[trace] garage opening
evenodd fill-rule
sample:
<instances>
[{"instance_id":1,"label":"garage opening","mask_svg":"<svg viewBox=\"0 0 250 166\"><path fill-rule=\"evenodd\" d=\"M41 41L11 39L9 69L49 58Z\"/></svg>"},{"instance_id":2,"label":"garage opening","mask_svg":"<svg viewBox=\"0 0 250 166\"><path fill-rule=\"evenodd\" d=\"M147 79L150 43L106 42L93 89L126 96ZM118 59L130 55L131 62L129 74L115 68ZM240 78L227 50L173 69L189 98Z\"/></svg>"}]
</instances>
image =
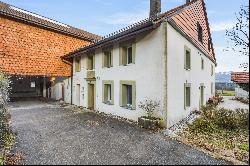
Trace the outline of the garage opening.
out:
<instances>
[{"instance_id":1,"label":"garage opening","mask_svg":"<svg viewBox=\"0 0 250 166\"><path fill-rule=\"evenodd\" d=\"M51 83L49 80L49 78L41 77L31 77L15 76L11 76L11 86L10 99L13 100L19 99L22 98L32 98L45 97L50 98L51 96L51 92L50 87L51 89Z\"/></svg>"}]
</instances>

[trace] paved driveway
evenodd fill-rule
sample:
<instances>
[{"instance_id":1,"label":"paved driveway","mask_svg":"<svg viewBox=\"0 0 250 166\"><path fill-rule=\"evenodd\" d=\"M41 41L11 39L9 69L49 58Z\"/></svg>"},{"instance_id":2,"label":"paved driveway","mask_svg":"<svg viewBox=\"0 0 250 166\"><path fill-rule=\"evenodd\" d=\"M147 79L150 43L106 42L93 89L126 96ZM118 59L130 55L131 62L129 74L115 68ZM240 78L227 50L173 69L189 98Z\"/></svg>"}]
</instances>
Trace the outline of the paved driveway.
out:
<instances>
[{"instance_id":1,"label":"paved driveway","mask_svg":"<svg viewBox=\"0 0 250 166\"><path fill-rule=\"evenodd\" d=\"M217 160L205 154L190 147L164 137L160 134L154 134L128 123L119 121L115 119L102 117L93 113L75 113L67 109L64 109L52 104L43 104L37 101L33 102L26 101L26 102L11 103L12 125L14 131L18 133L17 143L13 151L24 152L25 156L24 164L117 164L121 165L128 164L210 164L225 164L225 162Z\"/></svg>"},{"instance_id":2,"label":"paved driveway","mask_svg":"<svg viewBox=\"0 0 250 166\"><path fill-rule=\"evenodd\" d=\"M245 104L240 102L241 101L233 100L234 97L228 96L224 96L226 97L222 97L224 98L224 102L219 104L219 107L222 108L228 109L232 110L241 109L249 110L249 104Z\"/></svg>"}]
</instances>

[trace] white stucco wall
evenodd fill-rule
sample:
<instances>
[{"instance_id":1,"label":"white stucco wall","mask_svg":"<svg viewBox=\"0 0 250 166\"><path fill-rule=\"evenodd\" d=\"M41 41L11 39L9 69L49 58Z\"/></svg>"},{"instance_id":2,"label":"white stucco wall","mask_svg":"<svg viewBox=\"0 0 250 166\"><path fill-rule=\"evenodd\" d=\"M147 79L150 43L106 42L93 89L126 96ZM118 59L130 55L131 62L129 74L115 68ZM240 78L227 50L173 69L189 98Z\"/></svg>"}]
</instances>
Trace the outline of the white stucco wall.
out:
<instances>
[{"instance_id":1,"label":"white stucco wall","mask_svg":"<svg viewBox=\"0 0 250 166\"><path fill-rule=\"evenodd\" d=\"M113 46L113 68L102 68L102 53L101 49L96 50L95 60L96 82L96 108L98 111L123 117L133 120L137 121L139 117L146 114L141 110L138 107L139 102L144 100L147 96L151 99L161 101L161 107L158 113L164 110L163 108L164 92L164 63L163 59L164 53L164 29L162 25L161 27L154 31L146 35L137 37L136 40L136 47L135 64L127 66L119 66L119 42ZM119 106L120 90L120 80L136 81L136 110L128 110L123 108ZM73 104L78 104L76 97L76 85L79 84L81 85L81 94L80 105L87 108L87 83L85 79L86 77L86 68L87 58L83 56L81 59L81 72L74 73L73 78ZM107 105L102 102L102 80L114 80L114 105Z\"/></svg>"},{"instance_id":2,"label":"white stucco wall","mask_svg":"<svg viewBox=\"0 0 250 166\"><path fill-rule=\"evenodd\" d=\"M211 75L211 65L213 65L215 70L215 64L210 60L191 43L179 33L170 25L168 23L167 32L167 78L167 111L168 127L169 127L180 121L183 118L190 114L191 110L198 110L200 103L200 91L199 87L202 82L205 86L205 99L206 101L215 94L211 94L211 87L215 93L215 74ZM184 107L184 83L191 83L191 107L185 110ZM191 51L191 70L187 72L184 68L184 48L186 45ZM204 70L201 69L201 58L205 59L204 60ZM213 81L213 87L212 86Z\"/></svg>"},{"instance_id":3,"label":"white stucco wall","mask_svg":"<svg viewBox=\"0 0 250 166\"><path fill-rule=\"evenodd\" d=\"M64 87L64 101L68 103L71 103L71 78L65 77L57 77L53 86L51 86L51 98L55 100L59 100L62 99L62 87Z\"/></svg>"}]
</instances>

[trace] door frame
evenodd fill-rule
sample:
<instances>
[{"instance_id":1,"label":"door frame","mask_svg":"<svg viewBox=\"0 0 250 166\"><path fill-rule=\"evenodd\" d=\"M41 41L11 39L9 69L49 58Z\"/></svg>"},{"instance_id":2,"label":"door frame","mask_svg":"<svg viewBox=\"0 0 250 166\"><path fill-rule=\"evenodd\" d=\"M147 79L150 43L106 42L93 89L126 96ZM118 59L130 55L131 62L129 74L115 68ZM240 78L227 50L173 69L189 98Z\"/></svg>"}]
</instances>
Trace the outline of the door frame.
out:
<instances>
[{"instance_id":1,"label":"door frame","mask_svg":"<svg viewBox=\"0 0 250 166\"><path fill-rule=\"evenodd\" d=\"M89 97L90 93L89 92L89 88L90 90L89 86L92 85L93 87L93 92L94 90L93 94L93 98L94 102L93 100L94 108L93 108L95 111L96 107L96 81L87 81L87 108L89 108L89 102L90 104Z\"/></svg>"}]
</instances>

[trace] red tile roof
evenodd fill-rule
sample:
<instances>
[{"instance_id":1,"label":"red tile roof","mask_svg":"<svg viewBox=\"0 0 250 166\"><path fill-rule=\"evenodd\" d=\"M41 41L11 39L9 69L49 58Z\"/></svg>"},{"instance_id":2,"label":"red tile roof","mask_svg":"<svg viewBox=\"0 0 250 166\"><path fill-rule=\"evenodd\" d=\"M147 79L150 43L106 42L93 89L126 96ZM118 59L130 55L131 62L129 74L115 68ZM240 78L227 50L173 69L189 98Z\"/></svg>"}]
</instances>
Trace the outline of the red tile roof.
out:
<instances>
[{"instance_id":1,"label":"red tile roof","mask_svg":"<svg viewBox=\"0 0 250 166\"><path fill-rule=\"evenodd\" d=\"M206 10L205 4L204 0L194 0L187 4L189 6L182 10L179 9L177 13L171 17L170 22L172 21L172 23L176 26L194 43L200 49L208 55L211 60L216 61L215 56L214 50L213 48L211 35ZM203 31L203 42L198 41L198 35L197 24L198 22L201 26Z\"/></svg>"},{"instance_id":2,"label":"red tile roof","mask_svg":"<svg viewBox=\"0 0 250 166\"><path fill-rule=\"evenodd\" d=\"M244 84L249 83L249 72L233 72L231 75L231 80L236 83L240 84Z\"/></svg>"},{"instance_id":3,"label":"red tile roof","mask_svg":"<svg viewBox=\"0 0 250 166\"><path fill-rule=\"evenodd\" d=\"M134 33L137 31L139 34L144 28L149 28L150 25L152 30L153 29L158 27L160 23L167 19L170 22L174 23L178 29L185 33L186 37L190 38L195 45L205 54L213 61L216 62L215 54L214 52L211 35L209 27L207 15L204 0L194 0L189 3L180 6L161 14L155 19L149 18L130 26L111 34L106 37L104 37L100 40L93 44L89 46L81 48L65 56L65 58L70 58L81 55L81 53L100 47L106 43L117 40L123 36L129 36L128 34ZM198 34L196 24L197 21L199 21L203 29L204 33L204 42L201 44L198 40ZM211 45L211 49L209 51L208 44L210 40Z\"/></svg>"},{"instance_id":4,"label":"red tile roof","mask_svg":"<svg viewBox=\"0 0 250 166\"><path fill-rule=\"evenodd\" d=\"M96 40L100 40L101 37L99 36L80 29L76 28L73 27L59 22L45 17L16 7L2 2L0 0L0 15L7 17L8 17L19 20L24 22L29 23L48 29L65 34L92 42Z\"/></svg>"}]
</instances>

